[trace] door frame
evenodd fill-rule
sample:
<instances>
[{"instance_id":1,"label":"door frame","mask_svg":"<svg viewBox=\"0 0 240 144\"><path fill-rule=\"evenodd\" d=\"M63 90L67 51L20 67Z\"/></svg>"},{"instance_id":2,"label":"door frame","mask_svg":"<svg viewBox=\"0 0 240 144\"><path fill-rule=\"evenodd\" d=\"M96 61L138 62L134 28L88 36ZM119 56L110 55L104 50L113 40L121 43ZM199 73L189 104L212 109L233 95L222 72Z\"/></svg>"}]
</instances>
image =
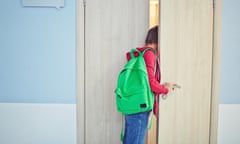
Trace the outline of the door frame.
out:
<instances>
[{"instance_id":1,"label":"door frame","mask_svg":"<svg viewBox=\"0 0 240 144\"><path fill-rule=\"evenodd\" d=\"M76 107L77 129L77 144L84 144L85 142L85 85L85 69L84 71L85 64L84 59L85 61L85 29L84 31L85 23L84 25L85 14L84 10L85 4L85 0L76 0L76 60ZM221 54L221 40L222 28L221 30L222 24L222 0L213 0L213 44L212 49L213 47L212 66L212 80L211 101L211 105L210 128L209 144L216 144L218 135L218 114L219 108L220 76Z\"/></svg>"},{"instance_id":2,"label":"door frame","mask_svg":"<svg viewBox=\"0 0 240 144\"><path fill-rule=\"evenodd\" d=\"M75 56L76 64L76 90L76 122L77 127L76 132L77 144L85 144L85 130L86 132L85 117L86 113L85 112L85 86L85 0L76 0L76 12L75 16L76 20L76 52Z\"/></svg>"},{"instance_id":3,"label":"door frame","mask_svg":"<svg viewBox=\"0 0 240 144\"><path fill-rule=\"evenodd\" d=\"M213 50L212 55L213 53L212 60L212 77L211 102L210 130L210 135L209 144L217 144L218 132L218 119L219 105L220 85L220 75L221 55L221 45L222 25L222 0L213 0L213 47L212 45Z\"/></svg>"}]
</instances>

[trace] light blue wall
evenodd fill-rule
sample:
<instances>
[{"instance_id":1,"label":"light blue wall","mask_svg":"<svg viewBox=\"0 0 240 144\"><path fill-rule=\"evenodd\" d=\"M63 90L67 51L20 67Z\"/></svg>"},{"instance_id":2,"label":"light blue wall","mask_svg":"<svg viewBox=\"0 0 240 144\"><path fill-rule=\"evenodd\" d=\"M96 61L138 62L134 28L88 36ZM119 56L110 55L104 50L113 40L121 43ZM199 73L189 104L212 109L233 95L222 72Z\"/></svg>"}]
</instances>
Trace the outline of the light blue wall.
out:
<instances>
[{"instance_id":1,"label":"light blue wall","mask_svg":"<svg viewBox=\"0 0 240 144\"><path fill-rule=\"evenodd\" d=\"M75 0L65 0L65 7L59 10L54 8L23 8L21 4L21 0L1 0L0 3L0 116L0 144L76 144L76 123L75 78L75 72L76 68L75 63L75 37L76 31L75 26Z\"/></svg>"},{"instance_id":2,"label":"light blue wall","mask_svg":"<svg viewBox=\"0 0 240 144\"><path fill-rule=\"evenodd\" d=\"M221 70L221 82L220 99L220 103L223 104L239 104L240 102L240 92L239 94L240 86L240 35L239 37L240 31L240 10L239 5L240 7L240 1L238 0L223 0L223 9L222 13L223 17L222 26L222 41Z\"/></svg>"},{"instance_id":3,"label":"light blue wall","mask_svg":"<svg viewBox=\"0 0 240 144\"><path fill-rule=\"evenodd\" d=\"M75 0L65 0L65 7L59 10L54 8L24 8L21 4L21 0L1 0L0 3L0 78L0 102L17 103L75 103L75 53L75 4Z\"/></svg>"},{"instance_id":4,"label":"light blue wall","mask_svg":"<svg viewBox=\"0 0 240 144\"><path fill-rule=\"evenodd\" d=\"M218 134L218 144L239 144L240 142L239 132L240 132L239 125L240 115L240 96L239 92L240 86L240 63L239 65L240 59L240 21L239 17L240 11L239 7L240 5L240 0L222 0L223 4L222 15L222 37L221 60L221 70L220 93L219 117Z\"/></svg>"}]
</instances>

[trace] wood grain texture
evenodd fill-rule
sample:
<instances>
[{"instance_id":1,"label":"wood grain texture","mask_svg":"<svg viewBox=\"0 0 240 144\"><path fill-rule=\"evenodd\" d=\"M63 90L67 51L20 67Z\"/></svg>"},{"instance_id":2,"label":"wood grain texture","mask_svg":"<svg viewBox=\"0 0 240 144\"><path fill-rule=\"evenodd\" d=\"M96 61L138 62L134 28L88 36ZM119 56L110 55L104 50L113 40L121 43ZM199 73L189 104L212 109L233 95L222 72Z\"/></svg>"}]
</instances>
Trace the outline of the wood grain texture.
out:
<instances>
[{"instance_id":1,"label":"wood grain texture","mask_svg":"<svg viewBox=\"0 0 240 144\"><path fill-rule=\"evenodd\" d=\"M154 115L152 122L152 128L149 130L148 131L146 137L145 144L156 144L157 142L157 120L155 116ZM149 121L150 123L150 118Z\"/></svg>"},{"instance_id":2,"label":"wood grain texture","mask_svg":"<svg viewBox=\"0 0 240 144\"><path fill-rule=\"evenodd\" d=\"M87 144L120 144L120 140L119 138L122 125L122 116L116 109L114 90L116 86L117 77L126 60L125 59L125 53L134 47L143 46L146 33L148 29L148 1L144 0L87 0L86 15L86 82L86 132L85 132Z\"/></svg>"},{"instance_id":3,"label":"wood grain texture","mask_svg":"<svg viewBox=\"0 0 240 144\"><path fill-rule=\"evenodd\" d=\"M213 19L212 0L161 0L160 5L160 41L162 77L163 82L166 81L175 82L183 87L182 88L171 93L167 100L161 100L160 106L159 137L159 144L209 144L209 138L211 95L211 84L212 62L212 45Z\"/></svg>"}]
</instances>

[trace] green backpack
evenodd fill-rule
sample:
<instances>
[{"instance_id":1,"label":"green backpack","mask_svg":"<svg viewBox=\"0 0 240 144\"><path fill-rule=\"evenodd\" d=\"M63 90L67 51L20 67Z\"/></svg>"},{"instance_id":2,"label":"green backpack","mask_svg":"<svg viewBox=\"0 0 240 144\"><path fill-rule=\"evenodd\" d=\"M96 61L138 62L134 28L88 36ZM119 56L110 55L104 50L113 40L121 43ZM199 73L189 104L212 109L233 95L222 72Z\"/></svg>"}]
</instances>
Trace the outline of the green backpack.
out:
<instances>
[{"instance_id":1,"label":"green backpack","mask_svg":"<svg viewBox=\"0 0 240 144\"><path fill-rule=\"evenodd\" d=\"M116 103L118 111L124 114L134 114L136 113L148 111L153 109L154 101L154 95L150 88L146 66L143 55L147 50L151 50L154 52L152 48L146 48L145 50L141 52L136 49L132 49L130 52L131 59L125 64L124 69L120 72L117 83L117 87L115 91L116 97ZM134 57L134 52L138 52L138 57Z\"/></svg>"}]
</instances>

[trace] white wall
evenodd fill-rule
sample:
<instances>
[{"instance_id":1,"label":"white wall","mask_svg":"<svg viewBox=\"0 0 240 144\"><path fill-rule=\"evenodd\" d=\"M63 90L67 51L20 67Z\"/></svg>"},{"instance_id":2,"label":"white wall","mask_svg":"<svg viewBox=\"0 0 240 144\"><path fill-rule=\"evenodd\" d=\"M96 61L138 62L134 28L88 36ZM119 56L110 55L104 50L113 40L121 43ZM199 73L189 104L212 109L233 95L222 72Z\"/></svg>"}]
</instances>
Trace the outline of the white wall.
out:
<instances>
[{"instance_id":1,"label":"white wall","mask_svg":"<svg viewBox=\"0 0 240 144\"><path fill-rule=\"evenodd\" d=\"M42 104L10 103L1 103L0 106L0 144L76 144L76 104Z\"/></svg>"},{"instance_id":2,"label":"white wall","mask_svg":"<svg viewBox=\"0 0 240 144\"><path fill-rule=\"evenodd\" d=\"M239 144L240 142L240 135L239 137L240 131L240 105L238 104L221 104L219 108L220 111L219 116L219 129L218 140L218 144Z\"/></svg>"}]
</instances>

